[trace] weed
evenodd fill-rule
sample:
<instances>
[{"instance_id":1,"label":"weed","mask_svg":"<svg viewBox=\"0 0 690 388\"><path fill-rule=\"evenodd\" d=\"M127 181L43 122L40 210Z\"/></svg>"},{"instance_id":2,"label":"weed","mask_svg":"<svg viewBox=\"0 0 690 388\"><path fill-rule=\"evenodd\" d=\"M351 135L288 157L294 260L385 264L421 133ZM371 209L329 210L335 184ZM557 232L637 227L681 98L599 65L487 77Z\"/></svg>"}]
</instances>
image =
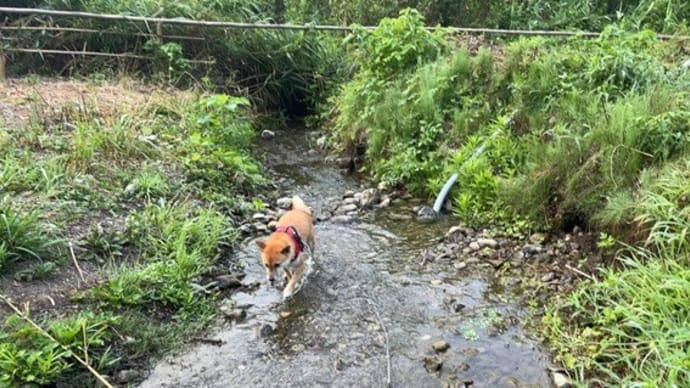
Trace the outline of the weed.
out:
<instances>
[{"instance_id":1,"label":"weed","mask_svg":"<svg viewBox=\"0 0 690 388\"><path fill-rule=\"evenodd\" d=\"M13 263L20 260L54 260L60 257L60 252L63 246L62 240L56 237L50 225L40 222L37 212L22 213L4 204L0 209L0 268L4 269Z\"/></svg>"}]
</instances>

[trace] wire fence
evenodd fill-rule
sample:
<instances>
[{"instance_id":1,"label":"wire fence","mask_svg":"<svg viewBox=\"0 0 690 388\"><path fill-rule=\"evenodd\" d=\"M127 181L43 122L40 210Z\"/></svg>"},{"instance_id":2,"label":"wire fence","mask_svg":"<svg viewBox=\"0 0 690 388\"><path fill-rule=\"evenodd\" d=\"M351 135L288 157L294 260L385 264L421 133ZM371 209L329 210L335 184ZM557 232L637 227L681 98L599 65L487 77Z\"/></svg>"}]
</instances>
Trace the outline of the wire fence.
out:
<instances>
[{"instance_id":1,"label":"wire fence","mask_svg":"<svg viewBox=\"0 0 690 388\"><path fill-rule=\"evenodd\" d=\"M352 32L357 28L371 31L376 26L361 26L357 27L309 24L246 23L242 22L195 20L180 18L166 18L70 11L11 7L0 7L0 15L21 15L44 16L52 18L75 18L135 23L144 24L146 31L135 32L113 31L105 29L66 27L55 25L36 26L32 25L14 25L0 24L0 80L5 78L5 63L4 52L14 52L44 55L66 55L74 57L92 56L144 60L154 60L153 56L132 52L107 52L88 50L61 49L33 47L16 47L19 38L4 36L8 33L33 32L62 34L68 33L131 36L146 38L199 42L205 41L205 37L199 36L172 34L162 34L162 25L192 26L203 28L240 29L265 29L303 31ZM600 32L500 29L484 28L446 27L426 27L431 30L441 29L449 33L479 35L575 37L595 38L600 36ZM690 36L680 35L656 34L657 39L668 40L689 40ZM191 59L188 63L205 64L213 64L214 60ZM155 32L150 26L155 26Z\"/></svg>"}]
</instances>

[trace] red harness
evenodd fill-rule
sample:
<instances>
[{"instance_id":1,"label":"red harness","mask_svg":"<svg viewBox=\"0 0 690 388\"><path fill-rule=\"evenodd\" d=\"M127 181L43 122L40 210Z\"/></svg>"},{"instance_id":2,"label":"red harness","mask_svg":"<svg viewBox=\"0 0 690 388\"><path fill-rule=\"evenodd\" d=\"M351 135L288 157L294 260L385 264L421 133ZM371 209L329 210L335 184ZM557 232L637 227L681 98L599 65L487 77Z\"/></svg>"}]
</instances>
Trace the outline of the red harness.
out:
<instances>
[{"instance_id":1,"label":"red harness","mask_svg":"<svg viewBox=\"0 0 690 388\"><path fill-rule=\"evenodd\" d=\"M291 226L280 226L276 228L276 232L280 232L288 234L291 238L293 242L295 252L295 256L290 260L291 262L295 260L302 253L304 249L304 244L298 232L295 227Z\"/></svg>"}]
</instances>

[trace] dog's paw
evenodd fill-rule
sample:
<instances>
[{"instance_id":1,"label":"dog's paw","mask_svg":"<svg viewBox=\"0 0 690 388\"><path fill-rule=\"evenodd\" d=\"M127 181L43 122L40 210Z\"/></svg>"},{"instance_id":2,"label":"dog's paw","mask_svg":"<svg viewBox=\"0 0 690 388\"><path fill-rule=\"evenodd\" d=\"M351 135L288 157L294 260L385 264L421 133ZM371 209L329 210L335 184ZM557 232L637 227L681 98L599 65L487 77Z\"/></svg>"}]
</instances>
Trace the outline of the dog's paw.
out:
<instances>
[{"instance_id":1,"label":"dog's paw","mask_svg":"<svg viewBox=\"0 0 690 388\"><path fill-rule=\"evenodd\" d=\"M283 298L284 300L290 298L294 293L294 287L289 285L283 289Z\"/></svg>"}]
</instances>

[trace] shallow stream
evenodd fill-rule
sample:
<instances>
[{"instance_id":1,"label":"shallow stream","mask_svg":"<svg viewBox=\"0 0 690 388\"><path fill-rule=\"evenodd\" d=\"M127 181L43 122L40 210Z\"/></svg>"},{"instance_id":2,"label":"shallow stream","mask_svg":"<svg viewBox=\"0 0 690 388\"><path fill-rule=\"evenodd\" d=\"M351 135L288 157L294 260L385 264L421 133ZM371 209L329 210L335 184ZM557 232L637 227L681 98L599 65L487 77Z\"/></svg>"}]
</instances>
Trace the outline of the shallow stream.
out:
<instances>
[{"instance_id":1,"label":"shallow stream","mask_svg":"<svg viewBox=\"0 0 690 388\"><path fill-rule=\"evenodd\" d=\"M386 387L389 373L392 387L550 387L551 383L546 368L550 358L537 341L526 335L521 326L527 309L518 303L519 285L497 275L491 266L457 269L451 261L424 260L424 252L454 224L450 217L433 223L420 223L412 217L411 204L403 201L385 209L376 210L345 224L326 220L316 224L316 248L312 270L304 286L292 299L283 303L280 291L267 285L258 258L258 249L251 238L237 251L237 259L245 264L245 284L261 284L252 291L238 292L233 297L236 306L246 308L247 316L242 322L220 325L207 336L222 341L222 345L194 344L179 354L160 361L140 387ZM323 155L303 149L306 134L297 136L278 132L275 138L264 142L265 161L285 195L299 194L314 210L338 200L346 190L361 190L357 181L341 173L335 166L323 162ZM450 347L444 351L435 351L431 346L438 341L445 341Z\"/></svg>"}]
</instances>

